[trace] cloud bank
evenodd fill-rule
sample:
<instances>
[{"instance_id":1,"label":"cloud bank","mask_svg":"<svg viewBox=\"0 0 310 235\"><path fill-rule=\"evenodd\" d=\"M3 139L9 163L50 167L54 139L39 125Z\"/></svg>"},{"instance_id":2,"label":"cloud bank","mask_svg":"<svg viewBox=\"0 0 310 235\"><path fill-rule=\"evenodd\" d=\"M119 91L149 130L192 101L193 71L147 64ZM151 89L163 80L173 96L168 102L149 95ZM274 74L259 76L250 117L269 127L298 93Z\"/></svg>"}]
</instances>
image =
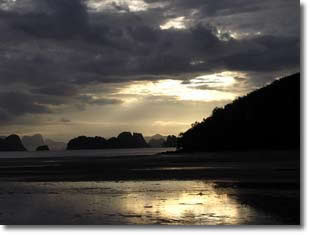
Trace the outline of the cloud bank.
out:
<instances>
[{"instance_id":1,"label":"cloud bank","mask_svg":"<svg viewBox=\"0 0 310 235\"><path fill-rule=\"evenodd\" d=\"M29 129L35 125L47 130L47 120L59 120L65 116L71 120L70 124L85 118L83 112L100 117L103 121L112 113L116 115L125 115L113 110L127 110L131 104L135 103L136 116L142 116L154 110L139 104L148 104L148 98L159 94L149 94L145 95L123 92L137 84L160 84L164 81L176 81L183 88L209 92L213 91L233 93L237 97L276 78L299 70L300 30L299 2L288 0L252 0L217 1L201 0L190 1L186 0L143 0L128 1L92 0L0 0L0 121L5 127L2 132L15 130L16 128ZM197 77L224 73L233 72L235 83L229 87L221 86L212 86L209 79L196 86L193 82ZM161 102L166 103L171 100L170 105L182 109L185 102L193 102L169 95L169 87L166 87L168 95L162 94ZM190 119L194 121L208 114L202 111L197 115L192 114ZM170 115L162 111L159 106L157 110L165 120ZM198 100L205 105L205 111L210 109L210 101ZM223 99L215 98L213 103L228 101L226 95ZM127 119L128 128L134 122L135 116ZM147 120L142 118L141 125L148 124ZM153 124L163 120L153 120Z\"/></svg>"}]
</instances>

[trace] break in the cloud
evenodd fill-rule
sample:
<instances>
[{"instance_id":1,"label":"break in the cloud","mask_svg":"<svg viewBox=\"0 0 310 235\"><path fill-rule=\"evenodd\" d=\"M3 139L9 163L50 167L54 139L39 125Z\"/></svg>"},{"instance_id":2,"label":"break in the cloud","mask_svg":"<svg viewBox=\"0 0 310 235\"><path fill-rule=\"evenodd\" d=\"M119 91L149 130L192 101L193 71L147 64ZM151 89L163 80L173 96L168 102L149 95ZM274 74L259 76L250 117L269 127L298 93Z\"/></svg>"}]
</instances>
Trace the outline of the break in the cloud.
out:
<instances>
[{"instance_id":1,"label":"break in the cloud","mask_svg":"<svg viewBox=\"0 0 310 235\"><path fill-rule=\"evenodd\" d=\"M2 126L0 134L5 134L16 131L22 134L36 132L64 139L79 134L111 136L122 130L140 130L147 134L162 132L177 134L187 128L191 123L208 115L216 105L222 105L239 96L276 78L299 70L300 28L299 1L291 0L233 0L197 0L193 1L183 0L69 0L0 0L0 122ZM53 132L54 125L62 125L62 133Z\"/></svg>"}]
</instances>

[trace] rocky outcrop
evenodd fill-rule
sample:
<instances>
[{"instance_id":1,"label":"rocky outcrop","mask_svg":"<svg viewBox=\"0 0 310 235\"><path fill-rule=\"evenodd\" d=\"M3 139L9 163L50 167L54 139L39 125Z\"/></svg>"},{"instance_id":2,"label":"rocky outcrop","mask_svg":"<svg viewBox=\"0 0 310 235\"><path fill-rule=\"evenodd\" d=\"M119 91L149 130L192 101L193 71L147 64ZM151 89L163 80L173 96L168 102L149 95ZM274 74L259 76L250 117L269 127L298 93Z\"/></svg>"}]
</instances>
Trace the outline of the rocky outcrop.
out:
<instances>
[{"instance_id":1,"label":"rocky outcrop","mask_svg":"<svg viewBox=\"0 0 310 235\"><path fill-rule=\"evenodd\" d=\"M46 145L41 145L43 146L38 146L36 149L36 151L49 151L49 147Z\"/></svg>"},{"instance_id":2,"label":"rocky outcrop","mask_svg":"<svg viewBox=\"0 0 310 235\"><path fill-rule=\"evenodd\" d=\"M129 132L123 132L119 134L117 138L120 144L119 148L129 148L134 146L135 145L134 142L132 134Z\"/></svg>"},{"instance_id":3,"label":"rocky outcrop","mask_svg":"<svg viewBox=\"0 0 310 235\"><path fill-rule=\"evenodd\" d=\"M13 134L3 139L0 139L0 151L26 151L26 149L23 145L21 140L20 139L18 135Z\"/></svg>"},{"instance_id":4,"label":"rocky outcrop","mask_svg":"<svg viewBox=\"0 0 310 235\"><path fill-rule=\"evenodd\" d=\"M62 142L55 141L50 139L46 139L45 142L46 145L48 145L49 149L55 151L61 151L66 149L66 143Z\"/></svg>"},{"instance_id":5,"label":"rocky outcrop","mask_svg":"<svg viewBox=\"0 0 310 235\"><path fill-rule=\"evenodd\" d=\"M122 148L141 148L148 147L148 145L144 139L143 135L140 133L133 133L133 135L129 132L121 132L117 138L120 145L119 147Z\"/></svg>"},{"instance_id":6,"label":"rocky outcrop","mask_svg":"<svg viewBox=\"0 0 310 235\"><path fill-rule=\"evenodd\" d=\"M120 144L119 140L117 139L119 138L113 137L109 139L108 140L108 144L109 148L119 148Z\"/></svg>"},{"instance_id":7,"label":"rocky outcrop","mask_svg":"<svg viewBox=\"0 0 310 235\"><path fill-rule=\"evenodd\" d=\"M159 135L161 134L157 134L150 137L149 138L148 144L152 147L154 148L165 147L176 147L177 145L177 137L173 135L165 136Z\"/></svg>"},{"instance_id":8,"label":"rocky outcrop","mask_svg":"<svg viewBox=\"0 0 310 235\"><path fill-rule=\"evenodd\" d=\"M159 134L156 134L152 136L148 136L144 137L145 141L148 143L149 143L151 139L160 140L158 139L163 139L165 141L167 137L168 136L163 136Z\"/></svg>"},{"instance_id":9,"label":"rocky outcrop","mask_svg":"<svg viewBox=\"0 0 310 235\"><path fill-rule=\"evenodd\" d=\"M32 136L23 136L22 138L22 142L25 147L30 151L34 151L39 146L45 145L43 138L41 134L36 134Z\"/></svg>"},{"instance_id":10,"label":"rocky outcrop","mask_svg":"<svg viewBox=\"0 0 310 235\"><path fill-rule=\"evenodd\" d=\"M101 137L91 137L81 136L73 139L69 141L67 145L67 149L69 150L86 149L99 149L120 148L143 148L148 147L148 145L144 139L143 135L139 133L133 133L133 135L129 132L123 132L118 135L118 137L113 137L107 140L105 138Z\"/></svg>"},{"instance_id":11,"label":"rocky outcrop","mask_svg":"<svg viewBox=\"0 0 310 235\"><path fill-rule=\"evenodd\" d=\"M173 135L168 135L168 136L166 140L163 144L163 147L177 147L177 137Z\"/></svg>"},{"instance_id":12,"label":"rocky outcrop","mask_svg":"<svg viewBox=\"0 0 310 235\"><path fill-rule=\"evenodd\" d=\"M142 134L140 133L133 133L133 140L135 147L141 148L145 147L149 147L144 138Z\"/></svg>"},{"instance_id":13,"label":"rocky outcrop","mask_svg":"<svg viewBox=\"0 0 310 235\"><path fill-rule=\"evenodd\" d=\"M97 137L92 137L80 136L78 137L73 139L69 141L69 142L67 145L67 149L69 150L88 149L103 149L107 148L107 142L105 138L96 136Z\"/></svg>"},{"instance_id":14,"label":"rocky outcrop","mask_svg":"<svg viewBox=\"0 0 310 235\"><path fill-rule=\"evenodd\" d=\"M150 147L154 148L158 148L163 147L163 145L165 141L163 138L157 139L153 139L153 138L147 143L151 146Z\"/></svg>"}]
</instances>

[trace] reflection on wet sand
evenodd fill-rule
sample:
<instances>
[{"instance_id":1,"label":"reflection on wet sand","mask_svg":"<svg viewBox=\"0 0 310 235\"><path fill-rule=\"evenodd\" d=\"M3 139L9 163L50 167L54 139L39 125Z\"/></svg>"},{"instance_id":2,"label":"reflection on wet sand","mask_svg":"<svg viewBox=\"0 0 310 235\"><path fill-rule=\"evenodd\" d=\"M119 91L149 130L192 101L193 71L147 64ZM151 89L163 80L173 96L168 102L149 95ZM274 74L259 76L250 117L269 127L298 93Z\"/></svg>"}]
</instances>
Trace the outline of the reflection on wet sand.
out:
<instances>
[{"instance_id":1,"label":"reflection on wet sand","mask_svg":"<svg viewBox=\"0 0 310 235\"><path fill-rule=\"evenodd\" d=\"M0 223L5 224L168 224L215 225L224 224L228 225L249 224L278 224L277 219L244 204L239 203L237 199L239 192L232 187L220 188L214 182L192 181L144 181L130 182L53 182L2 183L3 192L9 192L0 194Z\"/></svg>"},{"instance_id":2,"label":"reflection on wet sand","mask_svg":"<svg viewBox=\"0 0 310 235\"><path fill-rule=\"evenodd\" d=\"M122 206L131 213L140 215L147 214L151 214L156 215L156 217L167 222L175 223L179 224L181 222L187 224L240 224L247 223L250 215L255 214L254 210L248 207L241 205L235 200L230 197L226 192L221 193L216 190L213 183L205 183L197 181L198 182L186 182L186 184L194 189L193 191L187 191L189 190L168 192L165 194L165 198L161 198L154 195L150 197L147 192L139 196L139 204L136 200L138 194L129 194L123 202ZM172 182L165 183L162 187L169 187ZM236 194L236 192L231 192L232 194Z\"/></svg>"}]
</instances>

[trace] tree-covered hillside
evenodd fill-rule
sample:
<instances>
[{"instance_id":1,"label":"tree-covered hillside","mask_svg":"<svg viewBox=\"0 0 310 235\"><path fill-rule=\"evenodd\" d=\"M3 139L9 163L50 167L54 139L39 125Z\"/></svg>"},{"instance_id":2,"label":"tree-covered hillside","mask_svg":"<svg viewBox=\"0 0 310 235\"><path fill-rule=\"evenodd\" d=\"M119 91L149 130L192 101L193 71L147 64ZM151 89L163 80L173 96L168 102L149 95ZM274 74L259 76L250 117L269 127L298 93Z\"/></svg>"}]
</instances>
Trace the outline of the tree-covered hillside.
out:
<instances>
[{"instance_id":1,"label":"tree-covered hillside","mask_svg":"<svg viewBox=\"0 0 310 235\"><path fill-rule=\"evenodd\" d=\"M300 75L299 73L275 81L269 85L254 91L243 97L237 99L221 108L215 108L211 116L198 123L194 123L191 128L184 133L181 133L178 142L178 147L186 151L207 151L238 150L267 148L299 148L300 142Z\"/></svg>"}]
</instances>

